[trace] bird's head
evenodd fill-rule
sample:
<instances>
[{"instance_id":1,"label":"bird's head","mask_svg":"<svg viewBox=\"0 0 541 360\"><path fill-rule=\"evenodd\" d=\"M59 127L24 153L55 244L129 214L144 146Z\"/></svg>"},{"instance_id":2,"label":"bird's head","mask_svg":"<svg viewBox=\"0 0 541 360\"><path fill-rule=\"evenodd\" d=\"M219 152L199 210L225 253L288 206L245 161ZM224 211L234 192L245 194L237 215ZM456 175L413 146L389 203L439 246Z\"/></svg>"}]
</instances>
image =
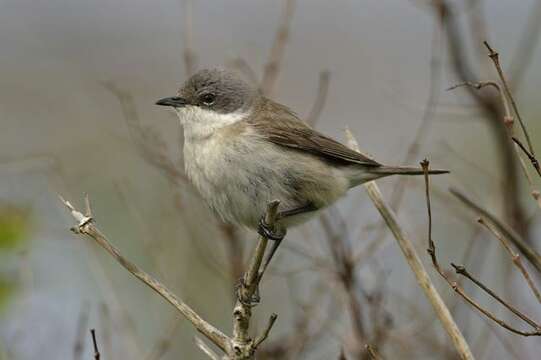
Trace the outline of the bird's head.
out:
<instances>
[{"instance_id":1,"label":"bird's head","mask_svg":"<svg viewBox=\"0 0 541 360\"><path fill-rule=\"evenodd\" d=\"M194 122L200 125L212 125L217 126L230 124L247 115L259 96L258 90L246 82L237 74L231 71L220 69L206 69L198 72L187 80L175 96L161 99L156 102L157 105L168 106L174 108L182 123L186 125Z\"/></svg>"}]
</instances>

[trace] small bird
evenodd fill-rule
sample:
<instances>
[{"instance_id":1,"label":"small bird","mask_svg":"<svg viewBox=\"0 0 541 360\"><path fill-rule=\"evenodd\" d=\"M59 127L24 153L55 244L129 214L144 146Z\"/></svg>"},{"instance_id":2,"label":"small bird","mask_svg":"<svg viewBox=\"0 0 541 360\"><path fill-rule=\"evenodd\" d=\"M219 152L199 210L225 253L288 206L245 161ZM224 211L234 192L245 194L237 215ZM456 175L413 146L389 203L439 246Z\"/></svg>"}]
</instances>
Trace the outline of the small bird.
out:
<instances>
[{"instance_id":1,"label":"small bird","mask_svg":"<svg viewBox=\"0 0 541 360\"><path fill-rule=\"evenodd\" d=\"M276 248L284 236L287 228L305 221L344 195L348 189L372 180L392 175L423 175L421 168L386 166L314 130L287 107L263 96L258 89L245 81L236 73L222 69L200 70L188 79L175 96L161 99L155 104L174 108L184 129L184 160L186 174L206 202L224 221L256 229L261 234L276 241ZM280 202L280 210L275 228L271 229L263 222L267 204L277 198ZM441 174L449 172L444 170L430 170L429 174Z\"/></svg>"}]
</instances>

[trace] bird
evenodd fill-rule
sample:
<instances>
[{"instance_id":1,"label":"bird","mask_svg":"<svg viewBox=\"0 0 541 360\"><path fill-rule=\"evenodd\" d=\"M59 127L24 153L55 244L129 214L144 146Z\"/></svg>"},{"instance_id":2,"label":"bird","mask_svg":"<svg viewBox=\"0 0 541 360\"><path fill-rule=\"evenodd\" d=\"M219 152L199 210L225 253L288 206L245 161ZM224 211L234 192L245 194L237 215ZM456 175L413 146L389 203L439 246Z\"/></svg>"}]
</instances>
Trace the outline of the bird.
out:
<instances>
[{"instance_id":1,"label":"bird","mask_svg":"<svg viewBox=\"0 0 541 360\"><path fill-rule=\"evenodd\" d=\"M418 167L386 166L366 155L362 154L315 130L287 107L264 96L255 85L244 80L241 75L231 70L216 68L201 70L188 78L175 96L160 99L155 104L173 108L182 124L184 134L183 155L186 174L205 202L226 222L257 230L259 234L275 241L277 247L290 227L303 223L345 195L349 189L369 181L393 175L424 175L423 170ZM271 228L264 220L267 204L275 199L281 202L275 226ZM448 170L430 170L428 174L445 174Z\"/></svg>"}]
</instances>

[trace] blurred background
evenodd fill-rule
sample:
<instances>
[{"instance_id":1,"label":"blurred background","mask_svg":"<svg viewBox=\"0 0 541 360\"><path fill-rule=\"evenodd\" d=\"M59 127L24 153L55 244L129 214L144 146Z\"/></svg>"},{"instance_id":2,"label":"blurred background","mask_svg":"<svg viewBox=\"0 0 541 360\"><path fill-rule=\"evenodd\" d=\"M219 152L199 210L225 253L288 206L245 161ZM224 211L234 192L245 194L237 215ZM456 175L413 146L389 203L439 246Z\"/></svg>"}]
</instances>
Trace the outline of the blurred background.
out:
<instances>
[{"instance_id":1,"label":"blurred background","mask_svg":"<svg viewBox=\"0 0 541 360\"><path fill-rule=\"evenodd\" d=\"M466 0L462 1L180 1L136 1L0 0L0 337L0 359L92 359L90 328L95 328L103 359L206 359L194 343L195 330L173 308L125 270L90 239L78 237L68 230L75 223L56 195L60 194L80 207L85 193L89 194L98 226L124 255L161 280L212 324L230 334L234 286L255 243L257 235L219 223L184 178L182 160L182 130L174 114L154 105L155 100L173 94L191 72L201 68L219 66L234 68L260 83L266 95L289 106L324 133L343 141L346 126L354 133L362 149L384 163L416 165L427 156L434 167L451 169L451 175L432 178L433 233L441 265L456 279L449 262L463 264L499 294L533 319L541 319L540 305L496 238L476 223L476 215L449 193L449 186L460 190L514 229L534 249L539 249L539 207L530 194L540 181L525 157L532 184L527 183L504 127L501 103L495 89L446 88L465 81L499 80L482 41L487 40L496 48L537 152L540 137L538 89L541 83L541 50L537 45L541 1ZM362 349L369 343L386 359L455 359L456 353L404 259L399 247L362 188L357 188L319 218L290 231L261 286L262 303L255 309L255 328L263 328L271 311L279 314L278 322L259 354L263 359L338 359L342 351L348 359L367 358ZM435 271L427 254L427 220L423 178L385 179L377 182L415 245L432 278L478 359L532 359L541 349L538 338L515 335L480 315L454 293ZM467 281L462 282L466 291L503 320L521 329L528 327ZM526 264L536 283L540 278L531 265Z\"/></svg>"}]
</instances>

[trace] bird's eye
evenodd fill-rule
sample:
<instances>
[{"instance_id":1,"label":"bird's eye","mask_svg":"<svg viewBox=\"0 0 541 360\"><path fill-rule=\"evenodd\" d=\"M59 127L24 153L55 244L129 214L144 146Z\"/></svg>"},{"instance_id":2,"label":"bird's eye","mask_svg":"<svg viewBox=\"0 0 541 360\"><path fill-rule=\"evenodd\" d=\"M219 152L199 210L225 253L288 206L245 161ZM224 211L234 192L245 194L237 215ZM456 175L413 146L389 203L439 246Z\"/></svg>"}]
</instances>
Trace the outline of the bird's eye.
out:
<instances>
[{"instance_id":1,"label":"bird's eye","mask_svg":"<svg viewBox=\"0 0 541 360\"><path fill-rule=\"evenodd\" d=\"M207 94L203 94L200 98L203 103L208 106L214 104L216 97L214 94L210 93L205 93Z\"/></svg>"}]
</instances>

